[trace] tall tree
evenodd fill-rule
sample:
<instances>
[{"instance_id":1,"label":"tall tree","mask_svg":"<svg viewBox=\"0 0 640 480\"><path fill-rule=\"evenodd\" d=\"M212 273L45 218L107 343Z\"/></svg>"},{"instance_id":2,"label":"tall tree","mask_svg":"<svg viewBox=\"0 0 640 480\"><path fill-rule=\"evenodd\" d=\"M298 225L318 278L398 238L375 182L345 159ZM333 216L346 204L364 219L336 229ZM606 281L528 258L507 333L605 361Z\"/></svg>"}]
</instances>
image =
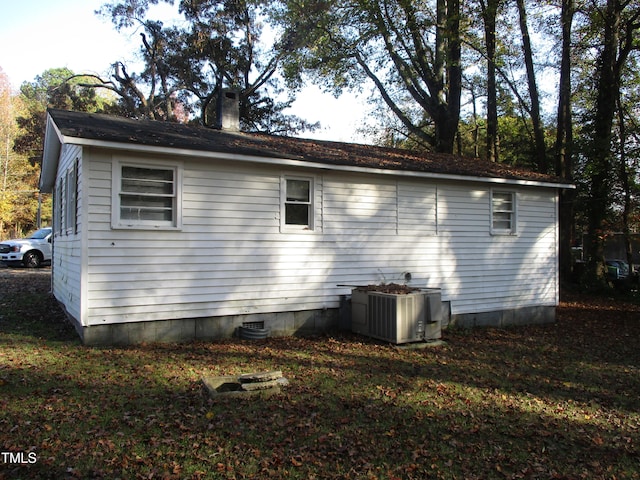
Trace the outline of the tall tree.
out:
<instances>
[{"instance_id":1,"label":"tall tree","mask_svg":"<svg viewBox=\"0 0 640 480\"><path fill-rule=\"evenodd\" d=\"M574 0L561 0L561 53L558 95L557 122L555 148L555 174L568 183L572 183L574 174L573 157L573 124L571 104L571 95L572 89L571 82L572 30L573 18L575 10ZM574 206L575 192L571 188L560 191L559 220L559 243L560 273L562 281L568 281L572 275L572 262L571 249L574 232Z\"/></svg>"},{"instance_id":2,"label":"tall tree","mask_svg":"<svg viewBox=\"0 0 640 480\"><path fill-rule=\"evenodd\" d=\"M391 0L382 2L367 0L284 0L282 10L275 12L284 31L283 40L279 47L289 54L285 70L291 79L300 81L304 72L322 81L329 90L339 94L344 88L357 87L367 80L373 85L387 106L396 116L412 137L440 152L452 152L459 123L462 81L461 46L461 8L459 0L437 0L417 3L409 0ZM407 96L421 109L416 116L406 105Z\"/></svg>"},{"instance_id":3,"label":"tall tree","mask_svg":"<svg viewBox=\"0 0 640 480\"><path fill-rule=\"evenodd\" d=\"M281 53L263 42L262 25L263 11L269 2L262 0L184 0L179 2L179 11L185 20L174 27L164 27L162 22L148 18L151 6L160 2L174 3L170 0L117 0L102 7L100 13L111 18L117 30L139 27L143 29L141 52L145 67L141 75L129 74L125 65L121 63L116 64L110 79L101 79L101 86L112 90L120 95L128 109L150 118L174 120L178 117L176 107L180 105L191 113L205 126L216 126L216 104L223 87L239 92L241 125L246 130L276 133L295 133L306 130L312 130L318 126L284 112L294 100L292 91L286 100L279 100L283 92L276 75Z\"/></svg>"},{"instance_id":4,"label":"tall tree","mask_svg":"<svg viewBox=\"0 0 640 480\"><path fill-rule=\"evenodd\" d=\"M12 149L13 138L16 127L13 111L11 85L8 77L0 67L0 158L2 158L2 185L3 191L6 187L7 181L7 174L9 158L9 154Z\"/></svg>"},{"instance_id":5,"label":"tall tree","mask_svg":"<svg viewBox=\"0 0 640 480\"><path fill-rule=\"evenodd\" d=\"M527 83L529 92L530 106L530 113L534 136L536 160L538 171L544 173L548 173L548 165L546 153L546 146L540 110L540 101L536 78L533 56L533 52L527 19L526 5L524 0L517 0L517 5L519 17L519 22L522 40L522 46L527 77Z\"/></svg>"},{"instance_id":6,"label":"tall tree","mask_svg":"<svg viewBox=\"0 0 640 480\"><path fill-rule=\"evenodd\" d=\"M4 238L5 224L11 221L12 213L12 206L15 200L13 194L8 189L10 174L10 168L12 165L12 154L13 138L15 134L16 126L13 111L13 103L10 80L0 67L0 159L2 159L2 177L0 187L0 238Z\"/></svg>"},{"instance_id":7,"label":"tall tree","mask_svg":"<svg viewBox=\"0 0 640 480\"><path fill-rule=\"evenodd\" d=\"M15 152L13 148L14 141L21 133L16 120L18 116L23 115L25 106L21 98L13 92L8 77L0 70L0 137L2 146L0 151L1 167L0 192L0 238L20 236L37 227L39 199L37 192L38 188L39 166L29 161L28 155ZM45 221L50 220L45 213Z\"/></svg>"},{"instance_id":8,"label":"tall tree","mask_svg":"<svg viewBox=\"0 0 640 480\"><path fill-rule=\"evenodd\" d=\"M624 258L629 265L633 265L636 252L633 251L633 233L639 231L640 227L640 116L640 92L638 88L640 84L640 73L638 66L640 59L640 55L633 55L629 59L623 84L616 103L616 119L614 141L614 163L616 172L617 184L614 190L614 211L619 220L615 223L617 231L621 231L625 252Z\"/></svg>"},{"instance_id":9,"label":"tall tree","mask_svg":"<svg viewBox=\"0 0 640 480\"><path fill-rule=\"evenodd\" d=\"M497 18L500 0L479 0L484 22L484 32L487 63L486 84L487 84L486 131L486 156L488 160L496 162L499 160L498 112L497 97L496 70L496 34Z\"/></svg>"},{"instance_id":10,"label":"tall tree","mask_svg":"<svg viewBox=\"0 0 640 480\"><path fill-rule=\"evenodd\" d=\"M83 111L101 111L107 108L111 99L97 95L93 89L80 86L77 80L68 81L74 75L72 71L66 68L52 68L45 71L32 82L26 82L21 85L19 98L22 108L16 115L16 121L20 129L15 138L13 148L20 158L27 159L31 168L21 167L26 186L22 189L30 191L31 197L30 201L23 202L17 201L13 207L18 209L28 229L36 227L36 221L38 206L37 198L34 194L38 189L38 181L45 130L46 109L50 107ZM49 208L42 208L42 212L49 212Z\"/></svg>"},{"instance_id":11,"label":"tall tree","mask_svg":"<svg viewBox=\"0 0 640 480\"><path fill-rule=\"evenodd\" d=\"M629 265L633 266L633 258L630 221L633 194L632 189L633 182L631 178L632 176L629 167L627 155L627 143L628 139L626 115L621 93L620 92L616 100L618 131L618 157L619 163L618 167L620 180L622 189L622 226L623 240L625 247L625 258Z\"/></svg>"},{"instance_id":12,"label":"tall tree","mask_svg":"<svg viewBox=\"0 0 640 480\"><path fill-rule=\"evenodd\" d=\"M612 139L617 100L621 87L621 82L628 57L633 50L640 47L636 38L640 25L640 4L626 0L606 0L605 6L598 5L592 12L593 25L602 25L602 46L598 56L597 71L597 82L595 111L590 131L592 138L590 149L587 248L587 279L598 284L606 281L606 271L604 263L604 239L603 234L611 202L612 180Z\"/></svg>"},{"instance_id":13,"label":"tall tree","mask_svg":"<svg viewBox=\"0 0 640 480\"><path fill-rule=\"evenodd\" d=\"M177 106L177 96L181 89L180 84L175 81L167 61L168 44L171 37L171 31L164 29L161 22L151 21L140 21L144 32L140 32L141 42L140 52L143 60L144 67L140 75L130 71L128 66L123 61L117 61L111 65L111 76L107 79L91 74L79 74L68 80L80 81L82 86L88 88L99 88L111 91L119 98L121 105L121 113L128 116L157 120L176 121L181 120L180 110Z\"/></svg>"},{"instance_id":14,"label":"tall tree","mask_svg":"<svg viewBox=\"0 0 640 480\"><path fill-rule=\"evenodd\" d=\"M18 153L28 155L33 163L39 163L41 159L42 143L44 136L46 109L50 107L82 111L98 111L104 106L105 98L97 96L93 89L80 86L78 81L66 81L74 76L74 72L66 68L51 68L37 76L33 82L24 82L20 88L20 95L27 112L17 117L17 122L22 132L15 138L14 149Z\"/></svg>"}]
</instances>

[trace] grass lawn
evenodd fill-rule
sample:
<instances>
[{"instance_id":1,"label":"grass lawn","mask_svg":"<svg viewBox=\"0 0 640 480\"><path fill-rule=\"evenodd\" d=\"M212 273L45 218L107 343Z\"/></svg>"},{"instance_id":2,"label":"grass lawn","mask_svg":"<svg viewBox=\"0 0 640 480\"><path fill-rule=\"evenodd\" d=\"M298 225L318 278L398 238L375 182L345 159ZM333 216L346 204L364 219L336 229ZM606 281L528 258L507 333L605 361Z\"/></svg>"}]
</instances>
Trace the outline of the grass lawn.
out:
<instances>
[{"instance_id":1,"label":"grass lawn","mask_svg":"<svg viewBox=\"0 0 640 480\"><path fill-rule=\"evenodd\" d=\"M404 350L349 334L314 338L275 338L264 341L226 340L214 343L147 345L124 348L88 348L81 345L48 293L48 271L4 270L0 272L0 425L0 479L189 478L489 479L493 478L640 479L640 306L603 299L570 298L561 305L557 325L445 332L445 346L420 350ZM203 375L229 375L279 369L291 383L281 394L266 399L214 402L204 395L200 380Z\"/></svg>"}]
</instances>

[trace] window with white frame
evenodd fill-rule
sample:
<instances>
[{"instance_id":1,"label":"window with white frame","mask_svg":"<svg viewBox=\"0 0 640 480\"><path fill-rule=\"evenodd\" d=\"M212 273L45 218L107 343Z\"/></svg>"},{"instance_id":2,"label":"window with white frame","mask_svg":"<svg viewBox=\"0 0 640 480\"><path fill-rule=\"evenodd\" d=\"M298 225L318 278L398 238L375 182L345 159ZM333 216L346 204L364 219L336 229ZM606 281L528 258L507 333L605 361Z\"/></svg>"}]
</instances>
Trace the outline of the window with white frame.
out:
<instances>
[{"instance_id":1,"label":"window with white frame","mask_svg":"<svg viewBox=\"0 0 640 480\"><path fill-rule=\"evenodd\" d=\"M112 227L117 228L179 228L181 224L180 200L181 170L180 166L166 166L129 163L115 161L114 166L113 177L114 191L112 221Z\"/></svg>"},{"instance_id":2,"label":"window with white frame","mask_svg":"<svg viewBox=\"0 0 640 480\"><path fill-rule=\"evenodd\" d=\"M66 177L65 213L64 218L65 221L64 228L66 234L72 234L77 232L77 197L78 183L77 185L78 177L78 162L77 158L72 167L68 169Z\"/></svg>"},{"instance_id":3,"label":"window with white frame","mask_svg":"<svg viewBox=\"0 0 640 480\"><path fill-rule=\"evenodd\" d=\"M313 230L314 226L313 189L313 179L300 177L283 177L283 206L282 225L284 229L291 230Z\"/></svg>"},{"instance_id":4,"label":"window with white frame","mask_svg":"<svg viewBox=\"0 0 640 480\"><path fill-rule=\"evenodd\" d=\"M63 194L64 190L64 177L59 178L55 189L54 196L54 206L55 212L53 216L53 230L55 235L61 235L63 228L63 214L64 198Z\"/></svg>"},{"instance_id":5,"label":"window with white frame","mask_svg":"<svg viewBox=\"0 0 640 480\"><path fill-rule=\"evenodd\" d=\"M508 191L493 190L491 194L491 231L495 234L512 234L516 232L516 192Z\"/></svg>"}]
</instances>

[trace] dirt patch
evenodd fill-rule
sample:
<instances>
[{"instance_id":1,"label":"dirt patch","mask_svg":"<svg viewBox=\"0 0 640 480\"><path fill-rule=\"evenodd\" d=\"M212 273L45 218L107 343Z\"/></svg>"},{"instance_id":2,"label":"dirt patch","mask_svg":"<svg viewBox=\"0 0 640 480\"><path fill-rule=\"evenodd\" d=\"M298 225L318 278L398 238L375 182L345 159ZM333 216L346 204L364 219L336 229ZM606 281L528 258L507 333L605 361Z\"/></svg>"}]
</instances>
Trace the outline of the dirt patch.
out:
<instances>
[{"instance_id":1,"label":"dirt patch","mask_svg":"<svg viewBox=\"0 0 640 480\"><path fill-rule=\"evenodd\" d=\"M46 267L34 269L1 266L0 271L0 287L4 293L0 298L0 333L22 339L78 341L78 337L72 325L68 320L64 312L51 292L51 267Z\"/></svg>"},{"instance_id":2,"label":"dirt patch","mask_svg":"<svg viewBox=\"0 0 640 480\"><path fill-rule=\"evenodd\" d=\"M51 267L45 267L34 269L19 267L8 267L4 265L0 265L0 288L2 292L15 294L26 293L49 293L51 290Z\"/></svg>"}]
</instances>

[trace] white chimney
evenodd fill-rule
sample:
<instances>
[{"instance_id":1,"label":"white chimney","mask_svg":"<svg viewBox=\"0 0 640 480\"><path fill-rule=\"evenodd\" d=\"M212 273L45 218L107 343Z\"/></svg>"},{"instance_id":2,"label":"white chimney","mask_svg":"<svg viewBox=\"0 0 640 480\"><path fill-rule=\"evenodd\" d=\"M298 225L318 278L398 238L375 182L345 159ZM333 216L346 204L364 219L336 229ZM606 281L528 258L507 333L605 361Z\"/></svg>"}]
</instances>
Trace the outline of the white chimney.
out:
<instances>
[{"instance_id":1,"label":"white chimney","mask_svg":"<svg viewBox=\"0 0 640 480\"><path fill-rule=\"evenodd\" d=\"M239 116L239 93L233 90L222 89L219 96L217 104L217 127L223 130L234 131L240 131Z\"/></svg>"}]
</instances>

